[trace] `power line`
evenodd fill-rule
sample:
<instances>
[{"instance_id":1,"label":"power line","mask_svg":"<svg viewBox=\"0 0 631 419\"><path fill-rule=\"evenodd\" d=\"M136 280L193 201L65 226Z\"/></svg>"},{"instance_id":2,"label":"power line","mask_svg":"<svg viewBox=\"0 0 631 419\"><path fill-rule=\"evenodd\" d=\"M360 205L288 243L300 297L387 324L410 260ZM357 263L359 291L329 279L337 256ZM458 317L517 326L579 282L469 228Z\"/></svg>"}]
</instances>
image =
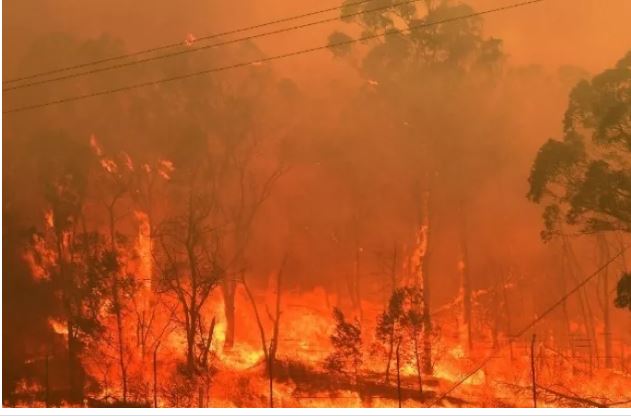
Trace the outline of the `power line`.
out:
<instances>
[{"instance_id":1,"label":"power line","mask_svg":"<svg viewBox=\"0 0 631 419\"><path fill-rule=\"evenodd\" d=\"M420 1L421 0L408 0L402 2L380 7L316 21L312 22L279 29L271 31L230 40L194 48L189 48L162 55L155 56L142 59L89 70L83 72L68 74L52 78L30 82L10 87L6 87L1 90L4 92L11 91L74 78L126 67L192 53L200 51L242 42L259 38L293 31L322 24L350 18L361 15L377 12Z\"/></svg>"},{"instance_id":2,"label":"power line","mask_svg":"<svg viewBox=\"0 0 631 419\"><path fill-rule=\"evenodd\" d=\"M533 320L525 326L517 333L511 336L511 338L516 338L520 337L536 324L566 301L570 296L574 294L605 269L619 257L623 255L629 248L629 246L627 246L620 250L620 251L583 280L561 298ZM431 403L429 407L433 406L444 399L448 395L481 369L490 361L501 348L499 347L492 351L482 362L468 373L461 379Z\"/></svg>"},{"instance_id":3,"label":"power line","mask_svg":"<svg viewBox=\"0 0 631 419\"><path fill-rule=\"evenodd\" d=\"M186 74L114 88L86 94L64 98L47 102L10 109L3 111L3 114L16 113L85 99L100 96L112 94L135 89L181 80L197 76L209 74L247 66L291 57L332 48L338 47L394 34L402 33L437 25L463 20L475 17L525 6L546 1L544 0L531 0L492 9L437 21L412 25L404 29L392 29L358 38L354 38L311 48L294 51L287 53L264 58L257 60L248 61L220 67L216 67Z\"/></svg>"},{"instance_id":4,"label":"power line","mask_svg":"<svg viewBox=\"0 0 631 419\"><path fill-rule=\"evenodd\" d=\"M70 66L63 67L42 72L3 81L3 84L7 84L59 73L114 61L133 57L176 47L181 46L185 43L179 40L178 42L163 45L120 55ZM342 9L343 7L355 6L367 3L375 0L359 0L359 1L345 5L328 8L293 16L270 21L263 23L231 30L219 33L211 34L197 38L193 42L195 43L224 36L236 34L294 20L305 18Z\"/></svg>"}]
</instances>

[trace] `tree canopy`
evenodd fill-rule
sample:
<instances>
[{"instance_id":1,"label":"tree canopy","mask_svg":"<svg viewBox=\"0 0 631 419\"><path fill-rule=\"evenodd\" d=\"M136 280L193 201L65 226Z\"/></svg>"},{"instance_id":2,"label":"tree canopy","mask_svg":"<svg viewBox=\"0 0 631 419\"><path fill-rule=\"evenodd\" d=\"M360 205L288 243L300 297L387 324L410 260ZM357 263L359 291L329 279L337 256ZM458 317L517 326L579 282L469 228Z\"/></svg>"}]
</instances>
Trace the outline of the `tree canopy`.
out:
<instances>
[{"instance_id":1,"label":"tree canopy","mask_svg":"<svg viewBox=\"0 0 631 419\"><path fill-rule=\"evenodd\" d=\"M544 215L545 228L542 235L546 240L563 232L563 225L578 229L578 233L591 233L607 231L631 232L631 50L616 66L596 76L590 81L582 80L572 90L563 123L563 136L561 140L549 139L540 149L531 170L528 198L534 202L545 204Z\"/></svg>"}]
</instances>

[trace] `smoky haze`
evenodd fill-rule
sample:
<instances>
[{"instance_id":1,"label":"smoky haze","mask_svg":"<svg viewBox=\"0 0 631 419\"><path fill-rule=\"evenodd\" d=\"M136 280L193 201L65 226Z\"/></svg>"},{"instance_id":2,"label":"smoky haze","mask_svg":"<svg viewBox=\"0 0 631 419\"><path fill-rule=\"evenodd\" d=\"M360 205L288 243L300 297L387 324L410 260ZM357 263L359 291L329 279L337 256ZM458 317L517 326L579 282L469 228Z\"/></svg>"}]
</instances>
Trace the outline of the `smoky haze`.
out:
<instances>
[{"instance_id":1,"label":"smoky haze","mask_svg":"<svg viewBox=\"0 0 631 419\"><path fill-rule=\"evenodd\" d=\"M473 308L479 329L498 322L485 295L502 281L510 282L513 330L532 319L566 293L561 244L541 240L542 208L527 199L529 173L538 150L548 138L561 136L569 93L576 83L612 67L629 50L631 2L624 0L549 1L481 17L482 37L500 39L503 56L489 74L472 66L465 81L457 75L429 74L397 78L382 56L370 61L375 41L353 46L347 55L325 50L189 79L3 116L3 397L5 402L22 378L42 375L28 366L52 343L57 354L63 353L64 342L49 319L64 319L64 309L48 280L39 278L33 266L45 259L33 243L33 234L57 228L47 225L47 213L56 211L49 184L71 178L80 202L73 231L90 231L109 237L108 204L120 180L130 178L116 208L116 229L131 249L139 239L143 216L148 218L155 238L151 281L165 274L159 265L182 240L185 201L196 202L196 209L209 207L208 223L218 235L208 242L218 256L203 267L218 260L224 273L244 281L260 301L264 327L272 328L276 275L283 258L284 304L314 307L329 315L334 305L369 326L390 296L393 275L403 285L413 274L424 210L421 187L431 176L430 260L428 270L432 306L438 312L460 296L464 272L481 307ZM177 2L136 1L24 0L3 3L3 80L224 31L338 5L335 1L241 0L236 2L192 0ZM355 23L336 22L85 77L3 93L3 107L8 109L261 58L326 44L336 30L360 37L363 27ZM596 324L602 321L597 285L590 283L585 300L569 299L567 311L554 313L536 332L566 342L566 324L581 324L584 301L592 307ZM252 308L242 286L237 287L234 341L260 345ZM598 267L592 237L578 237L572 242L578 263L574 279L581 279ZM232 284L227 280L214 287L204 307L207 328L213 311L229 317L224 300ZM611 334L619 341L631 344L631 318L625 310L611 310ZM474 0L465 2L476 10L499 7L508 1ZM53 363L51 369L60 384L69 379L61 362ZM616 279L627 267L623 258L613 263L609 276ZM124 260L134 273L143 262L131 254ZM187 354L172 348L173 358L184 359ZM155 176L143 178L146 165Z\"/></svg>"}]
</instances>

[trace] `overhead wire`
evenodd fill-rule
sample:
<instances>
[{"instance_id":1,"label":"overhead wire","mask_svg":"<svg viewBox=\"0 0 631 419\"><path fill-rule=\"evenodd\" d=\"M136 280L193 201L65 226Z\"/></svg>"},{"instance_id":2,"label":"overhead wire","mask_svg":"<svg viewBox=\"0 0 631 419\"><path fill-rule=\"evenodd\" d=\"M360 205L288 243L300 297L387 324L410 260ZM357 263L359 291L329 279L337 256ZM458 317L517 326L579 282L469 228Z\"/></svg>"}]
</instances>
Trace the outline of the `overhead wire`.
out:
<instances>
[{"instance_id":1,"label":"overhead wire","mask_svg":"<svg viewBox=\"0 0 631 419\"><path fill-rule=\"evenodd\" d=\"M121 63L80 72L62 75L57 77L38 80L9 87L3 87L2 92L13 91L75 78L142 64L150 62L174 57L248 41L260 38L294 31L310 27L367 14L378 12L417 2L421 0L406 0L401 2L384 6L374 8L316 21L282 28L262 33L224 41L198 47L190 47L169 53L145 58L133 61ZM181 43L177 46L183 46Z\"/></svg>"},{"instance_id":2,"label":"overhead wire","mask_svg":"<svg viewBox=\"0 0 631 419\"><path fill-rule=\"evenodd\" d=\"M431 22L424 22L399 29L395 28L364 36L326 44L314 47L258 59L222 66L145 82L74 96L67 97L55 100L4 110L2 114L9 114L32 110L80 100L132 90L209 74L273 61L306 54L327 49L335 48L391 35L414 31L420 29L467 19L484 15L509 10L542 2L546 0L530 0L508 5Z\"/></svg>"},{"instance_id":3,"label":"overhead wire","mask_svg":"<svg viewBox=\"0 0 631 419\"><path fill-rule=\"evenodd\" d=\"M132 52L88 62L58 68L40 72L3 81L3 84L8 84L54 74L119 60L130 58L137 56L185 45L186 41L180 41L140 50ZM192 42L195 43L224 36L232 35L274 25L330 12L371 2L376 0L358 0L358 1L337 6L274 20L262 23L198 37Z\"/></svg>"},{"instance_id":4,"label":"overhead wire","mask_svg":"<svg viewBox=\"0 0 631 419\"><path fill-rule=\"evenodd\" d=\"M561 305L571 296L578 291L628 250L630 246L626 246L594 271L557 301L541 313L536 318L520 329L520 331L510 336L511 339L519 338L545 317ZM490 352L476 367L471 370L447 390L433 400L429 407L434 406L441 401L486 365L502 348L498 347Z\"/></svg>"}]
</instances>

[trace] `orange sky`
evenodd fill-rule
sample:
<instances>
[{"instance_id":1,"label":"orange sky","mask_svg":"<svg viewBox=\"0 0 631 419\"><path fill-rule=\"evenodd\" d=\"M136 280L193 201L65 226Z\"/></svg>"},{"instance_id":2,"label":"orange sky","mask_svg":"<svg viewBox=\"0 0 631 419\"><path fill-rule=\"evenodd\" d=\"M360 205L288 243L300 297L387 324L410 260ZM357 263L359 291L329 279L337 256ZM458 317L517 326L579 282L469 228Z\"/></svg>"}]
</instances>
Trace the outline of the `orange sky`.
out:
<instances>
[{"instance_id":1,"label":"orange sky","mask_svg":"<svg viewBox=\"0 0 631 419\"><path fill-rule=\"evenodd\" d=\"M6 73L11 73L13 64L33 38L51 31L71 32L80 36L93 37L106 33L123 38L130 49L146 48L184 38L188 32L200 35L226 30L333 6L340 3L336 0L239 0L235 1L213 0L187 0L176 2L108 0L94 0L87 2L80 0L22 0L3 3L3 42ZM628 23L631 12L631 0L546 0L542 3L485 16L487 34L504 39L512 64L523 65L536 64L552 69L564 64L581 66L594 73L614 63L630 47L631 27ZM272 54L303 47L323 44L336 25L328 24L300 32L274 37L272 46L262 43L266 51ZM325 51L306 57L293 58L280 65L300 73L313 73L313 66L331 62ZM510 0L472 0L468 2L479 10L515 3ZM339 66L333 66L334 71L339 71Z\"/></svg>"}]
</instances>

